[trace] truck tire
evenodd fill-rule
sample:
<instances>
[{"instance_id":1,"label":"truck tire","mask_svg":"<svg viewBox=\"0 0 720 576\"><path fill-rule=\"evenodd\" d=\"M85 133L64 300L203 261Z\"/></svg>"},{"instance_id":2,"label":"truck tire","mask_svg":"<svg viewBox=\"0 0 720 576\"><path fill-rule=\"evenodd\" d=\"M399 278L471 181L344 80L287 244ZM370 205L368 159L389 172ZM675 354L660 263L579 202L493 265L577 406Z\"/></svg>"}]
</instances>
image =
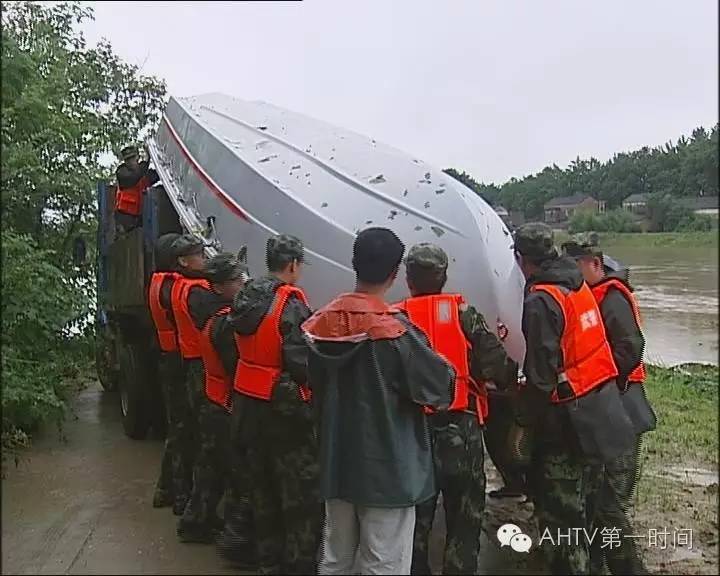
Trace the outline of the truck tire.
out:
<instances>
[{"instance_id":1,"label":"truck tire","mask_svg":"<svg viewBox=\"0 0 720 576\"><path fill-rule=\"evenodd\" d=\"M95 329L96 338L95 341L95 359L96 373L99 381L104 390L110 392L116 390L119 377L116 360L115 347L112 334L109 327L96 322Z\"/></svg>"},{"instance_id":2,"label":"truck tire","mask_svg":"<svg viewBox=\"0 0 720 576\"><path fill-rule=\"evenodd\" d=\"M120 345L120 373L118 383L118 387L120 399L120 407L123 426L126 435L132 439L141 440L145 438L150 427L152 414L150 409L151 405L148 391L150 384L143 351L139 345L123 339Z\"/></svg>"}]
</instances>

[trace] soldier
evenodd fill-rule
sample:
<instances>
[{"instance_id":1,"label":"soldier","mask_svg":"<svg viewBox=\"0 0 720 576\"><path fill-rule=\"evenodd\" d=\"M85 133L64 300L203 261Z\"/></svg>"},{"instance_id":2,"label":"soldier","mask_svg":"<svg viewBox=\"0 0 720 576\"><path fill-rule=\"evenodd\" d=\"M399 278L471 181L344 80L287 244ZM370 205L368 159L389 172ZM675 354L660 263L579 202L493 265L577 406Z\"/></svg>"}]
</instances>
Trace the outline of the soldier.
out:
<instances>
[{"instance_id":1,"label":"soldier","mask_svg":"<svg viewBox=\"0 0 720 576\"><path fill-rule=\"evenodd\" d=\"M384 296L395 280L404 251L403 244L392 231L382 228L369 228L359 233L353 246L353 267L356 273L356 292L340 295L302 326L312 343L309 364L310 382L319 423L321 472L321 496L325 503L326 518L319 570L319 574L408 574L411 568L416 505L432 497L436 492L429 425L423 411L425 406L445 410L452 402L455 377L453 368L429 348L427 337L398 310L385 302Z\"/></svg>"},{"instance_id":2,"label":"soldier","mask_svg":"<svg viewBox=\"0 0 720 576\"><path fill-rule=\"evenodd\" d=\"M547 530L550 535L586 527L586 492L584 472L588 463L610 461L627 450L631 444L632 425L624 411L615 382L617 372L596 301L573 260L559 257L555 245L552 231L546 224L530 223L520 227L515 233L513 246L517 262L526 280L525 296L522 324L527 347L523 371L528 383L518 393L518 419L517 443L521 443L525 427L534 430L532 493L541 536ZM579 538L571 542L542 540L542 548L553 574L589 574L589 553L586 539Z\"/></svg>"},{"instance_id":3,"label":"soldier","mask_svg":"<svg viewBox=\"0 0 720 576\"><path fill-rule=\"evenodd\" d=\"M224 453L230 466L225 469L227 480L224 513L224 530L217 542L219 553L238 569L255 570L255 542L253 528L253 516L249 501L250 485L246 459L246 450L239 433L240 421L232 412L232 394L234 377L237 367L238 356L234 330L229 319L230 308L225 308L208 321L203 331L202 346L203 361L206 377L206 392L214 387L218 393L217 399L229 405L231 416L228 434L226 435L227 447ZM244 255L240 260L245 263Z\"/></svg>"},{"instance_id":4,"label":"soldier","mask_svg":"<svg viewBox=\"0 0 720 576\"><path fill-rule=\"evenodd\" d=\"M168 295L172 284L179 275L173 271L175 264L171 250L173 242L180 236L175 232L158 237L155 247L155 256L156 270L151 277L149 286L148 303L158 338L158 346L160 350L158 365L158 375L166 409L167 429L165 448L162 461L160 477L157 482L153 499L153 507L159 508L174 505L176 486L178 494L184 491L177 479L174 468L174 462L179 462L175 455L178 449L173 417L170 412L171 400L171 387L175 376L179 373L180 362L177 350L177 336L169 305L165 309L159 299L163 284Z\"/></svg>"},{"instance_id":5,"label":"soldier","mask_svg":"<svg viewBox=\"0 0 720 576\"><path fill-rule=\"evenodd\" d=\"M122 149L121 154L123 161L116 170L117 189L115 197L115 221L119 231L128 231L140 225L140 219L142 212L142 201L145 190L160 180L155 170L149 169L149 160L138 161L138 149L134 146L129 146Z\"/></svg>"},{"instance_id":6,"label":"soldier","mask_svg":"<svg viewBox=\"0 0 720 576\"><path fill-rule=\"evenodd\" d=\"M618 372L617 382L620 389L622 402L635 427L635 444L629 451L605 465L596 493L589 500L589 509L594 510L593 526L599 530L616 527L624 534L633 534L630 510L639 478L639 461L642 433L655 429L656 417L646 397L644 388L645 370L642 360L645 342L640 325L639 309L627 277L627 270L623 270L613 259L603 254L594 240L582 235L563 245L565 253L576 260L579 268L597 300ZM621 538L620 546L603 548L598 541L591 546L591 567L594 573L602 572L606 564L612 574L647 574L633 538Z\"/></svg>"},{"instance_id":7,"label":"soldier","mask_svg":"<svg viewBox=\"0 0 720 576\"><path fill-rule=\"evenodd\" d=\"M486 381L500 381L503 387L516 380L517 368L509 359L496 335L490 332L482 315L472 306L468 306L461 294L442 294L447 279L448 257L441 248L428 242L411 247L406 260L406 280L411 297L396 305L428 336L432 348L452 364L456 373L454 398L448 412L432 413L428 417L433 439L435 476L439 491L433 497L417 506L414 538L412 574L431 574L428 559L429 540L439 494L442 493L446 524L446 537L443 574L476 574L478 564L486 482L484 470L483 427L488 415Z\"/></svg>"},{"instance_id":8,"label":"soldier","mask_svg":"<svg viewBox=\"0 0 720 576\"><path fill-rule=\"evenodd\" d=\"M305 260L302 241L292 236L281 235L268 239L266 257L269 275L249 281L235 301L229 320L237 334L239 360L234 380L233 417L239 424L239 436L247 451L246 455L251 484L251 503L254 516L259 571L263 574L314 574L321 519L317 482L318 470L314 429L306 390L307 346L299 326L311 315L304 293L297 286Z\"/></svg>"},{"instance_id":9,"label":"soldier","mask_svg":"<svg viewBox=\"0 0 720 576\"><path fill-rule=\"evenodd\" d=\"M216 511L229 476L228 463L230 388L230 378L217 368L223 368L215 362L209 332L215 318L228 312L235 296L242 287L247 276L245 266L234 254L222 253L215 256L207 262L204 273L209 285L195 285L190 287L185 296L187 313L180 314L192 322L192 328L197 334L202 379L198 382L193 371L190 392L195 424L197 449L193 469L193 487L190 499L179 522L177 532L183 542L211 542L222 526ZM198 364L198 360L191 359L193 370Z\"/></svg>"},{"instance_id":10,"label":"soldier","mask_svg":"<svg viewBox=\"0 0 720 576\"><path fill-rule=\"evenodd\" d=\"M191 414L184 381L185 373L179 348L177 328L172 305L172 293L185 281L199 276L204 266L203 243L192 236L168 234L158 239L157 247L158 257L158 272L152 275L149 291L148 301L156 328L161 352L159 363L159 375L164 396L168 422L166 445L161 472L153 503L157 507L172 504L174 515L181 515L187 502L192 484L193 439ZM173 490L169 490L164 480L169 466ZM170 261L166 265L161 256L166 254ZM166 268L175 272L165 272Z\"/></svg>"}]
</instances>

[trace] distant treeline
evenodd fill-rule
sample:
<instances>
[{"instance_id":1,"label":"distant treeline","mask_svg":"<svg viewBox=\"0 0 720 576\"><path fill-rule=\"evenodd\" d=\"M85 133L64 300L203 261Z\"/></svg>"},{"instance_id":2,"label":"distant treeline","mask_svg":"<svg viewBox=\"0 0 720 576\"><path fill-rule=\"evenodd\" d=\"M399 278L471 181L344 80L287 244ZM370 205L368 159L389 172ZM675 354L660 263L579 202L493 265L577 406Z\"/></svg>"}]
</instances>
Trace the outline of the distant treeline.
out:
<instances>
[{"instance_id":1,"label":"distant treeline","mask_svg":"<svg viewBox=\"0 0 720 576\"><path fill-rule=\"evenodd\" d=\"M672 197L718 196L718 144L719 123L709 132L702 127L694 130L690 138L682 137L674 144L670 142L654 148L644 147L636 151L617 153L609 160L603 163L594 158L587 160L576 159L565 170L554 164L545 168L539 173L519 179L513 178L501 185L479 183L470 175L452 168L446 169L446 173L472 189L493 205L502 205L509 211L522 211L527 219L542 219L544 204L553 198L584 194L606 202L607 211L620 207L624 199L632 194L643 193L659 198Z\"/></svg>"}]
</instances>

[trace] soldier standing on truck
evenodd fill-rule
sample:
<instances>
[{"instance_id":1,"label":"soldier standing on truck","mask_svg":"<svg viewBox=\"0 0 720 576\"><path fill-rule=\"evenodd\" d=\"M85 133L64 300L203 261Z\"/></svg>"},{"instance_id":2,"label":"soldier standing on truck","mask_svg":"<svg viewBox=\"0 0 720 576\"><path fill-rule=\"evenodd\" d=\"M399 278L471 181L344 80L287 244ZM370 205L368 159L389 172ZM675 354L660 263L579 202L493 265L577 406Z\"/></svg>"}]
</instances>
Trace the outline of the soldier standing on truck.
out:
<instances>
[{"instance_id":1,"label":"soldier standing on truck","mask_svg":"<svg viewBox=\"0 0 720 576\"><path fill-rule=\"evenodd\" d=\"M178 535L183 542L212 542L222 526L215 511L223 494L228 476L227 459L229 436L230 380L218 362L210 341L210 330L213 319L228 312L235 296L242 287L247 277L245 265L234 254L222 253L210 259L205 266L205 276L208 282L207 288L204 284L192 285L186 293L187 315L198 335L198 345L203 373L203 379L198 383L193 372L191 386L191 399L196 428L196 453L193 470L193 486L191 496L178 525ZM197 367L197 361L193 359L190 364Z\"/></svg>"},{"instance_id":2,"label":"soldier standing on truck","mask_svg":"<svg viewBox=\"0 0 720 576\"><path fill-rule=\"evenodd\" d=\"M269 238L265 252L269 275L249 281L235 300L229 321L235 330L239 357L234 383L233 418L238 420L240 428L238 433L247 451L247 463L251 484L251 505L254 516L259 572L266 574L314 574L321 522L321 509L318 496L318 469L316 443L311 411L306 390L307 348L300 326L311 314L303 291L297 286L305 260L303 243L293 236L282 235Z\"/></svg>"},{"instance_id":3,"label":"soldier standing on truck","mask_svg":"<svg viewBox=\"0 0 720 576\"><path fill-rule=\"evenodd\" d=\"M639 478L639 460L642 434L656 428L656 417L647 399L643 383L646 375L643 360L645 341L640 325L639 309L625 270L600 250L591 238L580 236L563 245L564 252L577 261L578 266L598 303L618 373L617 381L623 404L635 428L635 443L627 452L603 466L595 492L589 500L589 507L594 513L593 524L598 530L619 528L622 534L633 534L631 514L632 503ZM633 538L622 538L619 546L607 549L594 542L590 549L591 571L601 573L607 564L611 574L647 574Z\"/></svg>"},{"instance_id":4,"label":"soldier standing on truck","mask_svg":"<svg viewBox=\"0 0 720 576\"><path fill-rule=\"evenodd\" d=\"M159 179L156 171L149 168L149 160L138 161L138 149L134 146L129 146L122 149L121 154L123 161L116 170L117 187L115 199L115 222L119 231L126 232L138 227L141 222L143 195L146 189L156 183Z\"/></svg>"},{"instance_id":5,"label":"soldier standing on truck","mask_svg":"<svg viewBox=\"0 0 720 576\"><path fill-rule=\"evenodd\" d=\"M466 304L462 295L441 293L447 281L448 256L440 247L430 243L421 243L410 248L406 260L406 280L411 297L396 305L427 335L432 348L452 364L456 372L454 399L447 412L432 413L428 416L434 447L433 457L438 491L433 497L417 506L413 553L412 574L431 574L428 558L429 540L439 494L442 493L446 525L446 535L443 574L475 574L478 567L486 482L484 469L483 427L488 415L487 393L484 382L493 381L504 387L517 379L517 365L509 359L497 336L489 330L482 315L473 307Z\"/></svg>"}]
</instances>

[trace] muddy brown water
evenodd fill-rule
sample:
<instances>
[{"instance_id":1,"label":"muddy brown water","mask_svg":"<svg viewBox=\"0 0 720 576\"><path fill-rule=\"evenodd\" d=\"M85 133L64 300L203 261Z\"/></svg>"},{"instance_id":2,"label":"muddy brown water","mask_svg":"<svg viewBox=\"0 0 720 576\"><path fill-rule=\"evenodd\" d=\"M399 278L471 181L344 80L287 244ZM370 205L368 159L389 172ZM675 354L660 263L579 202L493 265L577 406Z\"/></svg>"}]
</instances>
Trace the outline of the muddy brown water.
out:
<instances>
[{"instance_id":1,"label":"muddy brown water","mask_svg":"<svg viewBox=\"0 0 720 576\"><path fill-rule=\"evenodd\" d=\"M133 441L123 434L116 395L104 394L95 382L77 397L65 428L66 442L50 431L27 452L17 468L10 464L2 484L2 574L239 574L217 555L212 545L180 544L175 535L176 520L169 509L152 509L151 501L162 452L162 442L158 440ZM515 552L508 547L500 548L495 535L500 524L511 522L523 526L530 522L531 510L528 505L505 503L501 506L488 498L486 529L482 544L481 574L537 574L541 568L537 550L527 554ZM438 513L431 544L431 562L436 573L440 573L442 561L443 514ZM497 487L497 478L493 467L488 462L489 488Z\"/></svg>"},{"instance_id":2,"label":"muddy brown water","mask_svg":"<svg viewBox=\"0 0 720 576\"><path fill-rule=\"evenodd\" d=\"M668 247L646 246L638 242L637 246L620 245L616 247L610 243L603 247L609 255L630 267L630 279L635 289L641 309L647 346L645 359L651 363L669 366L687 362L718 363L718 256L717 247Z\"/></svg>"}]
</instances>

